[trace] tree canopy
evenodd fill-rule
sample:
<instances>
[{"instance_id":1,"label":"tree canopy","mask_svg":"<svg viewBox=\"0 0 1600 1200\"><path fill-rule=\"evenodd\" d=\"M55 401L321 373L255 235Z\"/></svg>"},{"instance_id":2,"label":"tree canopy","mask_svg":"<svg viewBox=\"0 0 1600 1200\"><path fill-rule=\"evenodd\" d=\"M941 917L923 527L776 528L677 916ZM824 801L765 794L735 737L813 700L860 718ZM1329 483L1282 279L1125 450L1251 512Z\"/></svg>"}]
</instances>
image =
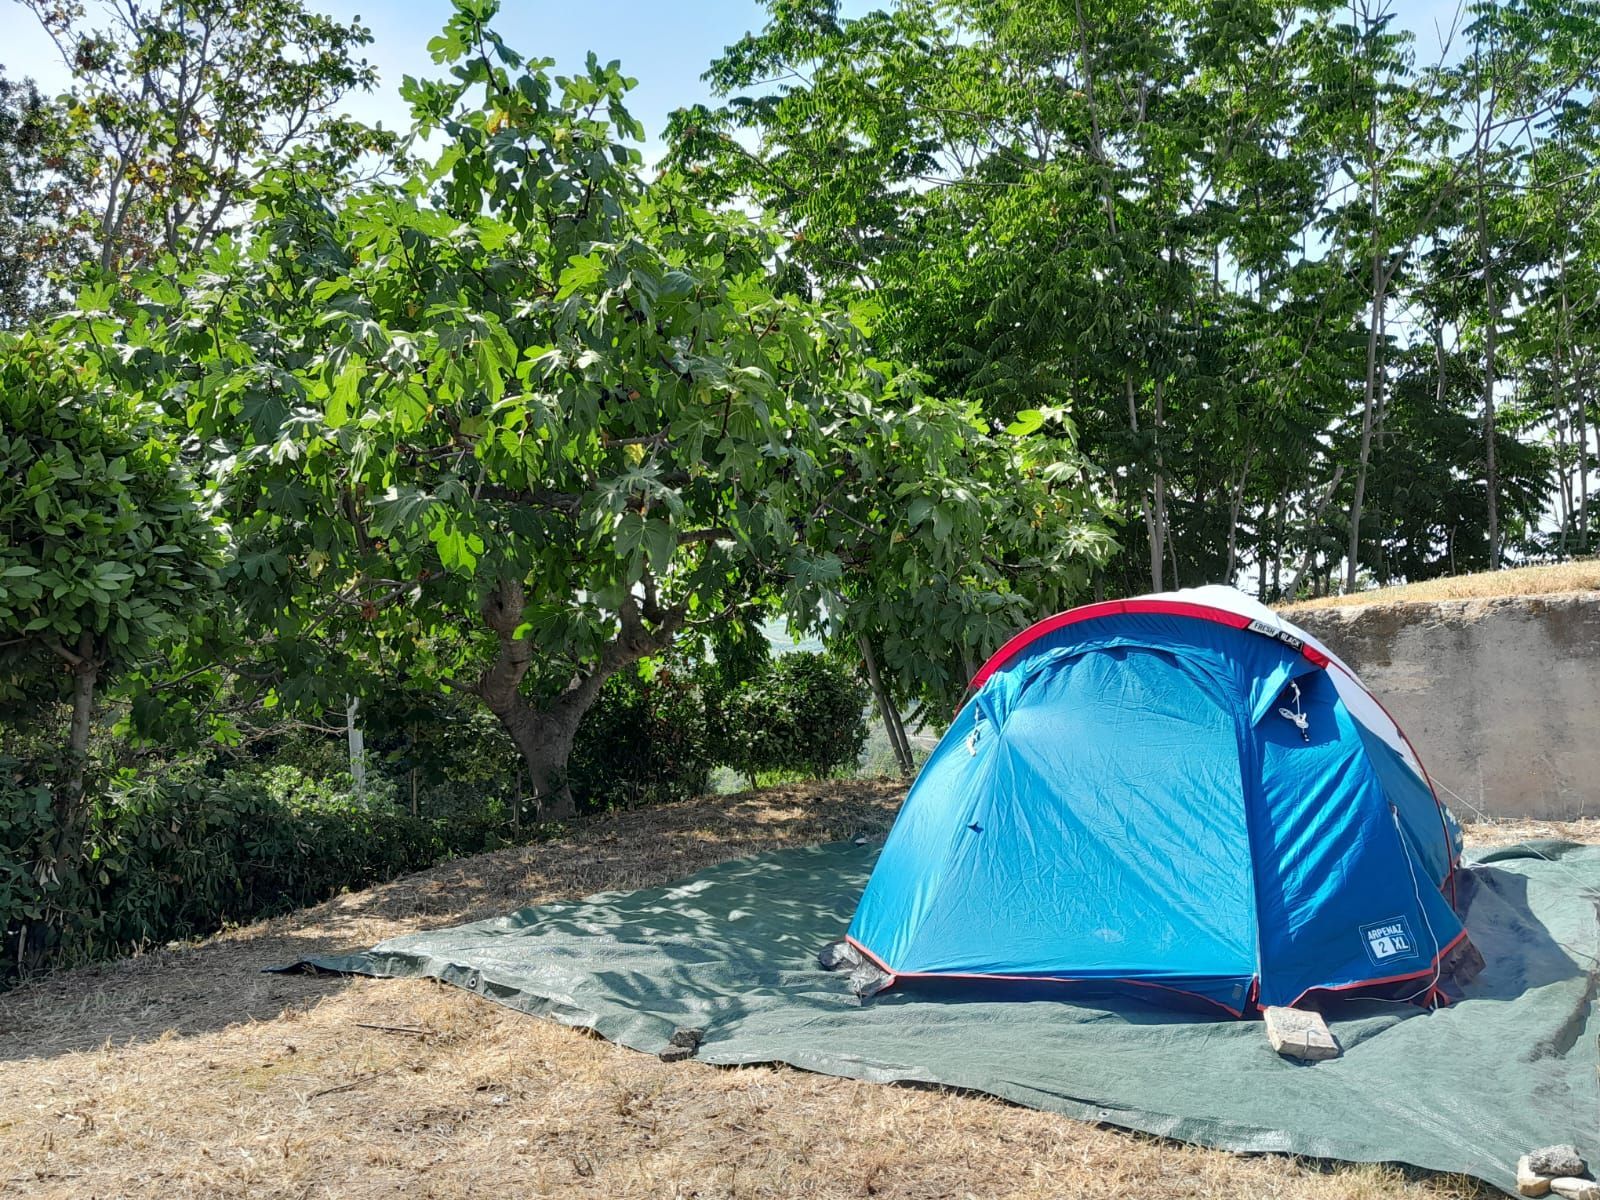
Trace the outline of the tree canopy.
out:
<instances>
[{"instance_id":1,"label":"tree canopy","mask_svg":"<svg viewBox=\"0 0 1600 1200\"><path fill-rule=\"evenodd\" d=\"M387 671L424 671L444 686L472 689L505 725L553 813L569 812L562 774L579 721L609 676L678 638L757 611L783 612L796 627L871 634L908 687L946 700L960 693L963 665L1039 605L1074 596L1110 545L1093 476L1065 438L1029 438L1043 414L1007 434L972 405L932 397L917 373L875 356L864 338L873 305L804 300L786 289L773 238L742 213L712 209L673 173L645 180L619 66L591 58L583 74L557 77L507 47L486 24L491 6L462 4L434 48L453 69L448 81L406 81L418 134L444 133L444 152L405 179L328 194L320 179L286 165L257 188L255 213L186 284L151 278L113 356L121 386L182 418L213 454L214 483L236 547L230 570L247 624L272 631L253 647L270 701L314 706L383 686Z\"/></svg>"},{"instance_id":2,"label":"tree canopy","mask_svg":"<svg viewBox=\"0 0 1600 1200\"><path fill-rule=\"evenodd\" d=\"M102 317L55 332L26 333L4 345L0 360L0 476L9 482L0 494L0 527L7 531L0 561L0 711L18 714L28 707L60 700L71 704L66 781L56 796L59 825L66 832L79 826L83 766L97 690L124 674L149 665L199 633L212 600L223 546L220 528L180 451L179 439L150 398L126 393L103 367L93 334L107 331Z\"/></svg>"},{"instance_id":3,"label":"tree canopy","mask_svg":"<svg viewBox=\"0 0 1600 1200\"><path fill-rule=\"evenodd\" d=\"M77 137L87 178L83 192L100 270L117 271L154 263L166 254L185 262L207 249L265 171L289 157L336 176L367 152L388 150L393 138L338 113L339 101L350 91L371 89L377 74L357 53L372 37L359 20L345 23L307 9L299 0L92 0L17 0L34 14L71 74L75 85L62 115Z\"/></svg>"},{"instance_id":4,"label":"tree canopy","mask_svg":"<svg viewBox=\"0 0 1600 1200\"><path fill-rule=\"evenodd\" d=\"M731 45L707 74L726 102L676 114L673 156L710 196L754 205L782 222L789 254L821 289L871 291L886 311L880 345L925 367L941 394L978 399L991 414L1061 404L1080 428L1082 450L1105 470L1132 521L1114 573L1119 591L1243 578L1268 599L1376 579L1412 578L1588 549L1595 398L1585 365L1590 309L1574 310L1570 271L1595 218L1582 162L1594 163L1597 14L1592 3L1481 3L1467 7L1431 63L1388 4L1129 5L1120 0L901 0L857 17L828 0L774 1L767 27ZM1546 214L1561 206L1554 239Z\"/></svg>"},{"instance_id":5,"label":"tree canopy","mask_svg":"<svg viewBox=\"0 0 1600 1200\"><path fill-rule=\"evenodd\" d=\"M664 659L715 658L730 672L764 622L816 637L868 681L902 769L913 766L901 711L940 722L984 658L1027 622L1082 599L1206 582L1237 582L1269 600L1590 551L1597 394L1596 9L1588 0L1479 0L1429 56L1382 0L1133 5L1124 0L898 0L853 17L831 0L769 0L767 22L709 64L717 101L674 114L664 163L647 166L622 67L595 55L567 74L496 35L494 0L459 0L430 49L442 77L401 82L412 125L402 136L342 116L346 96L375 85L367 29L286 0L110 0L91 6L24 1L60 47L74 84L58 102L0 80L0 445L11 480L0 582L7 699L75 703L66 757L80 763L92 717L109 703L132 738L245 740L249 728L355 729L363 706L385 730L473 698L496 717L545 816L573 811L566 773L579 725L611 678L619 695Z\"/></svg>"}]
</instances>

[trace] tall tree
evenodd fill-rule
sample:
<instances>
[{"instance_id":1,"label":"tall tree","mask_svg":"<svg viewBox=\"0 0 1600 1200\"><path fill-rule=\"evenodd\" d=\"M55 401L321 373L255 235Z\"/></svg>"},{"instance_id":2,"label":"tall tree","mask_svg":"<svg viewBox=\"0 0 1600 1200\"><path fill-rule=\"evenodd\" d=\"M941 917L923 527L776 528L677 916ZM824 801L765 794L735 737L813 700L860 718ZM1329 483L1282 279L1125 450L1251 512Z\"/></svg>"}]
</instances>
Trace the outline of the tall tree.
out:
<instances>
[{"instance_id":1,"label":"tall tree","mask_svg":"<svg viewBox=\"0 0 1600 1200\"><path fill-rule=\"evenodd\" d=\"M386 149L393 140L337 112L346 93L372 88L377 73L358 53L372 38L359 20L345 23L309 11L299 0L93 0L17 0L32 12L58 49L73 80L70 114L91 140L94 171L89 201L94 211L96 256L102 271L122 271L168 253L189 261L206 248L234 216L243 194L266 170L296 152L337 170L371 149Z\"/></svg>"},{"instance_id":2,"label":"tall tree","mask_svg":"<svg viewBox=\"0 0 1600 1200\"><path fill-rule=\"evenodd\" d=\"M117 355L128 387L182 409L205 444L227 448L216 469L238 547L237 573L249 619L274 633L273 699L325 707L375 685L366 664L412 665L447 686L474 690L516 743L546 816L572 814L564 772L578 723L610 676L692 632L763 610L785 611L801 627L856 622L848 580L862 565L840 536L847 530L901 530L926 518L959 533L913 565L950 578L1014 572L1029 557L1049 568L1071 553L1104 554L1094 487L1043 469L1006 475L1015 443L960 406L926 396L917 376L873 357L860 332L867 313L811 303L783 291L772 239L741 214L709 210L673 174L645 183L620 69L591 59L582 73L552 80L544 63L525 61L488 28L496 7L486 0L460 0L434 51L453 68L448 82L406 81L419 132L446 135L439 160L397 188L359 189L333 203L291 169L272 174L257 192L257 219L222 247L192 288L155 280Z\"/></svg>"},{"instance_id":3,"label":"tall tree","mask_svg":"<svg viewBox=\"0 0 1600 1200\"><path fill-rule=\"evenodd\" d=\"M0 72L0 330L15 329L61 303L65 296L63 281L87 254L87 240L78 217L81 194L87 183L87 165L81 142L74 138L67 113L58 104L43 97L30 79L10 79Z\"/></svg>"},{"instance_id":4,"label":"tall tree","mask_svg":"<svg viewBox=\"0 0 1600 1200\"><path fill-rule=\"evenodd\" d=\"M1459 169L1470 202L1464 240L1473 250L1481 302L1473 319L1480 351L1481 423L1490 567L1500 566L1505 548L1502 524L1499 398L1503 382L1500 349L1507 312L1521 290L1528 265L1519 251L1526 241L1524 198L1541 183L1533 169L1540 143L1548 137L1558 115L1593 95L1600 78L1600 7L1587 0L1486 0L1468 7L1470 50L1460 65L1441 76L1457 107L1470 140Z\"/></svg>"},{"instance_id":5,"label":"tall tree","mask_svg":"<svg viewBox=\"0 0 1600 1200\"><path fill-rule=\"evenodd\" d=\"M0 336L0 473L9 483L0 493L0 630L0 704L17 713L59 700L70 708L61 781L54 794L60 852L70 858L83 827L86 757L98 700L114 677L138 669L201 626L214 599L223 543L218 521L204 506L192 468L181 453L181 441L156 404L123 390L102 365L101 345L115 330L105 312L90 312L57 330Z\"/></svg>"},{"instance_id":6,"label":"tall tree","mask_svg":"<svg viewBox=\"0 0 1600 1200\"><path fill-rule=\"evenodd\" d=\"M1519 450L1516 481L1504 478L1499 430L1484 427L1504 384L1505 355L1484 340L1502 338L1529 274L1515 197L1529 187L1527 152L1562 104L1590 94L1594 16L1590 0L1488 0L1470 15L1468 46L1499 28L1500 49L1463 57L1449 30L1435 65L1416 70L1413 45L1384 3L1129 6L1114 0L1063 0L1020 6L995 0L899 0L884 10L847 18L831 0L771 3L767 27L729 47L707 75L725 102L676 114L673 154L710 196L750 201L780 220L809 282L835 294L867 290L884 302L887 345L930 370L939 390L977 400L1002 420L1024 408L1065 407L1133 520L1107 584L1119 592L1255 573L1264 597L1304 588L1355 587L1396 550L1390 527L1367 519L1375 455L1398 443L1385 430L1396 366L1428 373L1437 405L1463 402L1453 343L1473 343L1483 466L1494 459L1494 486L1478 487L1479 524L1502 540L1501 509L1521 487L1530 457ZM1427 574L1450 569L1451 551L1442 541L1407 559ZM1477 261L1475 299L1432 269ZM1513 442L1542 436L1521 405ZM1570 195L1569 222L1590 206Z\"/></svg>"},{"instance_id":7,"label":"tall tree","mask_svg":"<svg viewBox=\"0 0 1600 1200\"><path fill-rule=\"evenodd\" d=\"M1397 246L1395 224L1386 208L1389 173L1402 165L1416 138L1415 112L1404 112L1396 99L1405 95L1410 71L1407 38L1389 31L1396 15L1384 0L1356 0L1351 6L1351 34L1356 44L1351 59L1351 105L1359 115L1359 167L1351 181L1361 189L1368 288L1366 347L1359 442L1348 514L1348 542L1344 591L1355 591L1360 563L1362 517L1375 421L1384 402L1386 333L1389 289L1416 230L1408 230Z\"/></svg>"},{"instance_id":8,"label":"tall tree","mask_svg":"<svg viewBox=\"0 0 1600 1200\"><path fill-rule=\"evenodd\" d=\"M1146 7L1094 0L1027 6L905 1L888 12L844 20L829 3L774 6L769 28L729 49L710 76L733 99L721 109L682 112L674 122L679 160L695 164L707 186L746 193L792 229L794 251L827 287L867 286L884 299L891 345L932 369L939 386L978 399L1002 419L1026 406L1067 405L1089 451L1140 520L1135 537L1148 566L1126 586L1164 587L1239 569L1239 532L1254 473L1306 458L1302 445L1266 441L1291 427L1273 413L1329 398L1316 369L1352 295L1303 253L1344 147L1327 128L1348 102L1349 80L1324 68L1330 12L1262 3L1219 9L1175 6L1154 17ZM752 129L761 140L751 151L739 131Z\"/></svg>"}]
</instances>

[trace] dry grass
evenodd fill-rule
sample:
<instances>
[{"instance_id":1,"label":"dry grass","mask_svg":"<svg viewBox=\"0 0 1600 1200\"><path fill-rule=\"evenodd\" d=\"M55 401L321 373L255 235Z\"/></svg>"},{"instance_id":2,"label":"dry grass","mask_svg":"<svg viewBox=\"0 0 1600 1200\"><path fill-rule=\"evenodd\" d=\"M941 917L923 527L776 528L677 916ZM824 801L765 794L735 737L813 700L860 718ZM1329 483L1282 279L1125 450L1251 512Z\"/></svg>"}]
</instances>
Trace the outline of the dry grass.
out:
<instances>
[{"instance_id":1,"label":"dry grass","mask_svg":"<svg viewBox=\"0 0 1600 1200\"><path fill-rule=\"evenodd\" d=\"M1526 841L1551 840L1584 843L1600 843L1600 817L1566 821L1513 818L1506 818L1466 825L1465 830L1468 846L1480 848L1490 848L1506 846ZM1464 815L1457 809L1457 816Z\"/></svg>"},{"instance_id":2,"label":"dry grass","mask_svg":"<svg viewBox=\"0 0 1600 1200\"><path fill-rule=\"evenodd\" d=\"M539 901L664 881L726 857L887 828L901 792L888 784L822 784L705 800L581 822L564 841L464 860L187 947L42 979L0 999L0 1194L52 1197L542 1197L1090 1197L1139 1195L1347 1200L1378 1195L1439 1198L1490 1195L1471 1181L1414 1177L1391 1168L1314 1164L1274 1156L1240 1157L1127 1134L956 1092L878 1086L777 1068L719 1069L692 1063L671 1065L428 981L266 976L259 969L307 953L356 949L397 931L451 924ZM1600 838L1600 821L1564 833Z\"/></svg>"},{"instance_id":3,"label":"dry grass","mask_svg":"<svg viewBox=\"0 0 1600 1200\"><path fill-rule=\"evenodd\" d=\"M1557 594L1600 590L1600 557L1585 560L1464 575L1322 598L1284 607L1281 611L1289 614L1308 608L1429 601L1483 599L1525 595Z\"/></svg>"}]
</instances>

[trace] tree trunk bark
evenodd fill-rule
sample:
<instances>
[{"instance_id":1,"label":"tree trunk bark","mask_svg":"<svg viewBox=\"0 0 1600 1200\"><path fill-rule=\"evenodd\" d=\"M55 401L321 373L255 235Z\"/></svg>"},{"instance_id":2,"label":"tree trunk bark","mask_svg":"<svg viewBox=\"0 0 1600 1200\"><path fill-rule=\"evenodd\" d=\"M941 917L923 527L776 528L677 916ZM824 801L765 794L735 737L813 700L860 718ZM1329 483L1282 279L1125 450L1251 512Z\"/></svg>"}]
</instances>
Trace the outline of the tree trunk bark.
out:
<instances>
[{"instance_id":1,"label":"tree trunk bark","mask_svg":"<svg viewBox=\"0 0 1600 1200\"><path fill-rule=\"evenodd\" d=\"M581 713L542 712L518 696L518 708L509 721L498 713L509 735L521 754L528 770L537 820L568 820L576 816L576 804L566 778L567 767Z\"/></svg>"},{"instance_id":2,"label":"tree trunk bark","mask_svg":"<svg viewBox=\"0 0 1600 1200\"><path fill-rule=\"evenodd\" d=\"M1579 553L1587 554L1589 550L1589 437L1587 417L1589 398L1586 390L1580 387L1577 396L1579 463L1578 535Z\"/></svg>"},{"instance_id":3,"label":"tree trunk bark","mask_svg":"<svg viewBox=\"0 0 1600 1200\"><path fill-rule=\"evenodd\" d=\"M1371 225L1371 297L1360 446L1349 516L1349 538L1344 585L1344 591L1349 594L1356 589L1359 569L1360 533L1375 411L1381 400L1379 393L1379 361L1386 283L1378 237L1379 201L1376 146L1377 126L1376 99L1370 115L1368 133L1369 217Z\"/></svg>"},{"instance_id":4,"label":"tree trunk bark","mask_svg":"<svg viewBox=\"0 0 1600 1200\"><path fill-rule=\"evenodd\" d=\"M886 697L889 701L889 712L893 721L895 736L898 741L898 758L902 766L902 775L909 776L915 772L915 762L903 719L892 699L886 693Z\"/></svg>"},{"instance_id":5,"label":"tree trunk bark","mask_svg":"<svg viewBox=\"0 0 1600 1200\"><path fill-rule=\"evenodd\" d=\"M500 643L497 656L480 677L475 692L501 723L521 755L528 770L536 810L541 820L564 820L576 816L576 806L565 775L578 726L609 676L666 646L685 620L685 613L677 608L658 613L647 600L645 610L657 624L653 631L644 627L636 597L626 597L619 612L620 630L588 673L575 676L561 693L543 705L535 705L520 693L520 684L533 663L533 647L526 637L517 635L526 603L521 581L503 576L482 602L481 615Z\"/></svg>"},{"instance_id":6,"label":"tree trunk bark","mask_svg":"<svg viewBox=\"0 0 1600 1200\"><path fill-rule=\"evenodd\" d=\"M1557 490L1558 552L1562 558L1567 558L1569 546L1569 534L1574 524L1575 512L1573 501L1574 482L1571 475L1570 458L1568 451L1567 426L1571 418L1562 405L1558 394L1555 409L1557 416L1554 422L1556 441L1556 451L1554 475Z\"/></svg>"},{"instance_id":7,"label":"tree trunk bark","mask_svg":"<svg viewBox=\"0 0 1600 1200\"><path fill-rule=\"evenodd\" d=\"M1587 503L1588 435L1585 421L1587 400L1576 371L1572 372L1571 388L1567 388L1568 362L1565 352L1570 329L1566 272L1566 254L1563 248L1560 271L1560 316L1557 329L1554 360L1554 380L1558 408L1565 408L1567 394L1572 398L1572 438L1576 452L1577 478L1568 486L1568 506L1572 513L1572 522L1577 554L1587 553ZM1562 542L1565 549L1565 528Z\"/></svg>"},{"instance_id":8,"label":"tree trunk bark","mask_svg":"<svg viewBox=\"0 0 1600 1200\"><path fill-rule=\"evenodd\" d=\"M1282 599L1282 574L1283 558L1286 548L1284 544L1287 501L1281 497L1277 506L1273 551L1272 578L1271 592L1274 603Z\"/></svg>"},{"instance_id":9,"label":"tree trunk bark","mask_svg":"<svg viewBox=\"0 0 1600 1200\"><path fill-rule=\"evenodd\" d=\"M1248 478L1254 449L1252 445L1246 453L1237 484L1232 490L1230 497L1227 545L1227 556L1223 582L1232 587L1235 583L1235 576L1238 566L1238 538L1242 501Z\"/></svg>"},{"instance_id":10,"label":"tree trunk bark","mask_svg":"<svg viewBox=\"0 0 1600 1200\"><path fill-rule=\"evenodd\" d=\"M1490 116L1482 118L1476 137L1476 224L1479 246L1479 264L1483 275L1484 311L1483 434L1485 453L1487 504L1488 568L1495 571L1500 565L1500 535L1498 505L1497 424L1494 390L1495 386L1498 314L1487 226L1485 163L1489 133L1486 125L1492 118L1492 91Z\"/></svg>"},{"instance_id":11,"label":"tree trunk bark","mask_svg":"<svg viewBox=\"0 0 1600 1200\"><path fill-rule=\"evenodd\" d=\"M67 773L56 799L56 814L61 848L65 851L78 846L83 824L86 772L96 690L101 665L95 653L95 637L86 629L79 636L73 662L72 708L67 748Z\"/></svg>"},{"instance_id":12,"label":"tree trunk bark","mask_svg":"<svg viewBox=\"0 0 1600 1200\"><path fill-rule=\"evenodd\" d=\"M359 721L359 710L360 702L358 697L347 696L346 720L347 726L347 741L349 768L353 783L354 791L359 795L365 791L365 765L364 736Z\"/></svg>"},{"instance_id":13,"label":"tree trunk bark","mask_svg":"<svg viewBox=\"0 0 1600 1200\"><path fill-rule=\"evenodd\" d=\"M522 587L516 580L502 579L482 604L482 616L500 640L499 654L479 679L477 693L504 728L521 755L528 770L535 810L540 819L567 819L576 814L575 803L566 782L565 771L579 719L587 704L575 708L558 701L553 710L541 710L524 697L518 689L533 661L533 647L526 637L515 636L526 603Z\"/></svg>"},{"instance_id":14,"label":"tree trunk bark","mask_svg":"<svg viewBox=\"0 0 1600 1200\"><path fill-rule=\"evenodd\" d=\"M1170 554L1172 570L1170 585L1174 590L1181 587L1178 574L1176 549L1170 526L1163 442L1165 427L1165 377L1158 374L1153 382L1152 391L1153 409L1150 429L1155 462L1155 477L1153 483L1153 523L1159 534L1163 548ZM1153 580L1155 592L1165 591L1166 581L1158 577ZM1160 313L1160 326L1164 331L1170 315L1163 307Z\"/></svg>"},{"instance_id":15,"label":"tree trunk bark","mask_svg":"<svg viewBox=\"0 0 1600 1200\"><path fill-rule=\"evenodd\" d=\"M1163 590L1164 557L1163 528L1160 515L1152 501L1152 492L1140 483L1140 505L1146 528L1149 545L1149 556L1152 591L1158 592ZM1136 391L1132 374L1127 374L1124 381L1130 422L1129 427L1132 434L1137 435L1140 431Z\"/></svg>"},{"instance_id":16,"label":"tree trunk bark","mask_svg":"<svg viewBox=\"0 0 1600 1200\"><path fill-rule=\"evenodd\" d=\"M909 776L913 768L908 742L892 701L884 685L877 665L875 653L869 637L865 634L860 634L858 641L870 687L878 707L892 751L902 776Z\"/></svg>"}]
</instances>

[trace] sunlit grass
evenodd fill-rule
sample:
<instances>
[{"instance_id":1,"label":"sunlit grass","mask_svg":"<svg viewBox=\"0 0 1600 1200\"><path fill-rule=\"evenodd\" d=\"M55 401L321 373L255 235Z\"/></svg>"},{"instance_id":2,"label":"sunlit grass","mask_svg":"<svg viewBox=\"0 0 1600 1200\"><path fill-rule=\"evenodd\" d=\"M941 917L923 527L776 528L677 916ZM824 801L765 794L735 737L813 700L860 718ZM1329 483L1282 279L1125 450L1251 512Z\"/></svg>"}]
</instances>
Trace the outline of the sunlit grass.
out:
<instances>
[{"instance_id":1,"label":"sunlit grass","mask_svg":"<svg viewBox=\"0 0 1600 1200\"><path fill-rule=\"evenodd\" d=\"M1415 583L1327 597L1286 606L1283 611L1320 607L1451 600L1465 600L1526 595L1600 591L1600 557L1549 565L1517 568L1434 579Z\"/></svg>"}]
</instances>

